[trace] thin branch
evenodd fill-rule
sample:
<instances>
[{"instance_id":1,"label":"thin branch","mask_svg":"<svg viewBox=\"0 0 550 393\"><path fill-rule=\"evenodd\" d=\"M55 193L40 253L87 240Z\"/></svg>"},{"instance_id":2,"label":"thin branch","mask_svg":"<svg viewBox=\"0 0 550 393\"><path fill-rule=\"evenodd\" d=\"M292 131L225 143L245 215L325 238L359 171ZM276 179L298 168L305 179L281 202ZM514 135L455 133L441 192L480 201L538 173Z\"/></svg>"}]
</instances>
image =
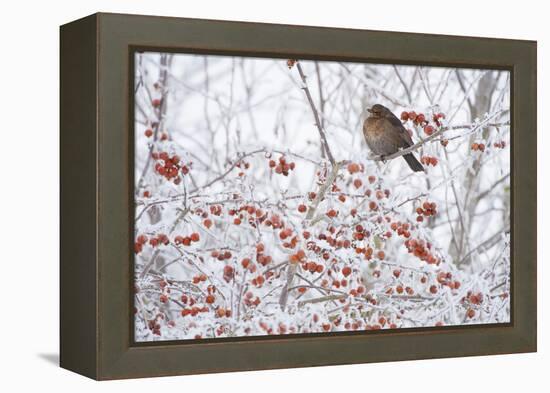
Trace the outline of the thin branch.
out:
<instances>
[{"instance_id":1,"label":"thin branch","mask_svg":"<svg viewBox=\"0 0 550 393\"><path fill-rule=\"evenodd\" d=\"M320 117L318 112L316 108L310 91L308 87L306 79L307 79L299 62L297 62L296 65L301 78L303 83L303 89L305 93L314 116L315 122L320 135L322 144L325 152L328 158L332 165L335 165L335 161L327 141L325 132L322 126Z\"/></svg>"},{"instance_id":2,"label":"thin branch","mask_svg":"<svg viewBox=\"0 0 550 393\"><path fill-rule=\"evenodd\" d=\"M341 163L336 163L333 167L331 172L327 178L325 182L320 188L317 193L311 205L308 210L308 212L306 216L306 220L312 220L313 217L320 203L324 198L327 191L331 187L337 176L339 170L341 166Z\"/></svg>"},{"instance_id":3,"label":"thin branch","mask_svg":"<svg viewBox=\"0 0 550 393\"><path fill-rule=\"evenodd\" d=\"M484 252L488 250L496 244L502 238L502 234L510 231L509 226L503 230L499 231L473 249L460 260L456 265L459 266L468 260L473 253L477 252Z\"/></svg>"},{"instance_id":4,"label":"thin branch","mask_svg":"<svg viewBox=\"0 0 550 393\"><path fill-rule=\"evenodd\" d=\"M482 192L478 194L478 196L476 198L478 201L482 199L492 192L493 188L494 189L500 184L508 179L510 175L510 172L499 179L495 182L488 188Z\"/></svg>"},{"instance_id":5,"label":"thin branch","mask_svg":"<svg viewBox=\"0 0 550 393\"><path fill-rule=\"evenodd\" d=\"M455 126L443 127L426 138L419 142L405 149L399 150L398 152L385 156L374 156L370 157L371 160L376 161L386 161L397 158L409 153L413 152L417 150L425 144L433 140L445 132L451 130L466 129L471 127L470 133L476 132L478 129L490 127L496 127L507 126L511 123L507 122L502 123L492 123L486 124L482 123L471 128L473 126L471 125L463 125Z\"/></svg>"},{"instance_id":6,"label":"thin branch","mask_svg":"<svg viewBox=\"0 0 550 393\"><path fill-rule=\"evenodd\" d=\"M407 85L401 75L396 65L393 65L393 67L394 71L403 87L405 91L409 104L412 103L412 99L411 94Z\"/></svg>"}]
</instances>

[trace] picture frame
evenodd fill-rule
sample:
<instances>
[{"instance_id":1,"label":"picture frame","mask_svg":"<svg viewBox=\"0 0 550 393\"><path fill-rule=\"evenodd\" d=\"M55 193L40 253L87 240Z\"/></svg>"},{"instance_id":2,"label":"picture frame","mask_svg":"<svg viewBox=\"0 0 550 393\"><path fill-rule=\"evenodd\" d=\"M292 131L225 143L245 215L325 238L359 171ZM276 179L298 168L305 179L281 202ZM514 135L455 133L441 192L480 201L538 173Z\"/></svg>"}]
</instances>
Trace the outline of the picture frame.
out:
<instances>
[{"instance_id":1,"label":"picture frame","mask_svg":"<svg viewBox=\"0 0 550 393\"><path fill-rule=\"evenodd\" d=\"M61 367L98 380L391 361L529 352L536 352L537 332L536 265L537 178L536 167L536 42L528 41L269 24L100 13L60 26L61 158L60 362ZM241 337L222 339L137 343L133 341L134 211L133 188L134 143L133 114L133 54L146 50L183 53L394 64L499 69L511 72L511 276L510 323L488 325L450 326L300 335Z\"/></svg>"}]
</instances>

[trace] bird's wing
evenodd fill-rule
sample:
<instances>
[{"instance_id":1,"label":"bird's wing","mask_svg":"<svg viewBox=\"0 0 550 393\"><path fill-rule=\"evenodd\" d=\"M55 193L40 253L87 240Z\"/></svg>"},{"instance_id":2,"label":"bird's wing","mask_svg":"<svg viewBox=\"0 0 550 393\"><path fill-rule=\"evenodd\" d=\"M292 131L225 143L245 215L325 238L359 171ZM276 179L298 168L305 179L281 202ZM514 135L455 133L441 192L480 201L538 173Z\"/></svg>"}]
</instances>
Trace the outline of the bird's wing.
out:
<instances>
[{"instance_id":1,"label":"bird's wing","mask_svg":"<svg viewBox=\"0 0 550 393\"><path fill-rule=\"evenodd\" d=\"M409 147L413 145L413 142L411 137L408 132L403 125L401 121L395 115L391 114L392 115L387 116L387 118L391 124L394 128L394 129L398 131L401 138L406 145L406 146L403 147Z\"/></svg>"}]
</instances>

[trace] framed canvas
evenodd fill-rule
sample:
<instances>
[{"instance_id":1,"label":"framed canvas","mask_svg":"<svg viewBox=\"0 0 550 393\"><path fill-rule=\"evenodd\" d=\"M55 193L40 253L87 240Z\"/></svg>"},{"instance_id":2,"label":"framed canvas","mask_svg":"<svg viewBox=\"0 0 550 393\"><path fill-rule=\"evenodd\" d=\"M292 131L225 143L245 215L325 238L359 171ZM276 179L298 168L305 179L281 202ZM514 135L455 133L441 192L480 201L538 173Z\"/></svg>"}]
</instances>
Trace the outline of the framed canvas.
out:
<instances>
[{"instance_id":1,"label":"framed canvas","mask_svg":"<svg viewBox=\"0 0 550 393\"><path fill-rule=\"evenodd\" d=\"M61 26L61 366L95 379L109 379L527 352L536 351L536 42L525 41L99 13Z\"/></svg>"}]
</instances>

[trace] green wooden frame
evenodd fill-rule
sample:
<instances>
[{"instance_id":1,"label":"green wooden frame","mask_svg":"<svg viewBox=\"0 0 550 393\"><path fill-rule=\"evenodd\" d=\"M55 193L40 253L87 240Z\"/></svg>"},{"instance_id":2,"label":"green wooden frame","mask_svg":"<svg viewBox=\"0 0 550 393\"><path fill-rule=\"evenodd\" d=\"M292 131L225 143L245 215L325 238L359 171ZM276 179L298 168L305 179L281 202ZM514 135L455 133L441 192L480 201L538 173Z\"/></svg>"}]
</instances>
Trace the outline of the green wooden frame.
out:
<instances>
[{"instance_id":1,"label":"green wooden frame","mask_svg":"<svg viewBox=\"0 0 550 393\"><path fill-rule=\"evenodd\" d=\"M110 379L264 369L526 352L536 351L537 304L536 299L536 42L526 41L233 22L99 13L65 25L61 27L61 317L60 366L95 379ZM188 341L139 345L133 343L132 309L133 239L131 228L133 213L133 116L131 88L133 51L147 48L162 51L403 64L416 64L504 69L512 71L512 320L511 324L448 327L364 332Z\"/></svg>"}]
</instances>

